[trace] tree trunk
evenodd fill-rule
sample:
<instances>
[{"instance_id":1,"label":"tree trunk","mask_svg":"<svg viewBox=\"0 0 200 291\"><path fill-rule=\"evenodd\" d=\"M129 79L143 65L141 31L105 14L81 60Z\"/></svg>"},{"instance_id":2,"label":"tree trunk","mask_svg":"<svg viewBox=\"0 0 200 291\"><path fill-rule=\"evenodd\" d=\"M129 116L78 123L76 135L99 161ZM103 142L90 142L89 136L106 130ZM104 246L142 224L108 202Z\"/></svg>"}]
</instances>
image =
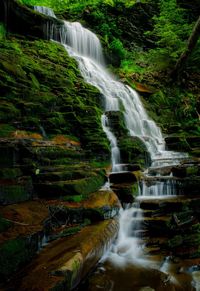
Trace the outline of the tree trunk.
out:
<instances>
[{"instance_id":1,"label":"tree trunk","mask_svg":"<svg viewBox=\"0 0 200 291\"><path fill-rule=\"evenodd\" d=\"M192 52L194 48L195 47L199 37L200 33L200 15L196 22L191 34L188 40L187 46L186 50L182 53L176 64L174 69L171 74L172 77L176 78L180 77L181 72L188 58Z\"/></svg>"}]
</instances>

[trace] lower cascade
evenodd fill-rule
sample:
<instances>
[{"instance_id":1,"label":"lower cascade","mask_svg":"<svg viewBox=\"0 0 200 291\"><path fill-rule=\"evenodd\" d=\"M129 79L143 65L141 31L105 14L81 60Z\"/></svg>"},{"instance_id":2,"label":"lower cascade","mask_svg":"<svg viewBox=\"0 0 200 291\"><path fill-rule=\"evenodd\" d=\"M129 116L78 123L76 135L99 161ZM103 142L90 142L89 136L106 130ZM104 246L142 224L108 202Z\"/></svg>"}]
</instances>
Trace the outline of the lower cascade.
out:
<instances>
[{"instance_id":1,"label":"lower cascade","mask_svg":"<svg viewBox=\"0 0 200 291\"><path fill-rule=\"evenodd\" d=\"M173 271L173 280L169 279L170 271L168 267L169 262L174 263L170 256L166 260L165 253L173 253L173 245L174 241L167 242L167 236L169 231L172 237L175 227L180 228L182 223L186 228L193 218L190 216L190 212L188 209L188 217L182 218L181 214L180 207L184 207L178 197L182 194L184 188L179 180L175 179L171 171L172 168L177 166L180 162L187 158L187 154L170 151L165 151L165 143L160 128L148 116L136 91L124 84L118 81L106 70L101 45L96 35L78 23L72 23L64 21L58 35L58 31L52 27L48 29L52 40L61 42L69 54L77 60L82 75L85 81L98 88L102 95L104 106L104 113L102 116L102 127L110 143L111 151L112 173L117 173L125 171L120 155L117 138L112 130L110 123L108 112L118 111L122 108L125 124L129 135L140 139L145 145L150 155L151 161L151 167L143 173L143 178L138 187L138 195L133 204L128 205L125 209L121 209L120 220L120 227L118 237L110 252L105 255L100 267L97 271L96 276L101 276L108 285L105 290L129 291L130 290L180 290L178 289L173 289L171 283L178 285ZM133 273L138 274L138 280L142 280L139 274L147 271L151 284L146 283L146 278L144 278L143 288L131 285L127 274ZM38 12L46 14L51 17L56 17L52 10L47 8L36 6L35 8ZM169 167L168 175L161 175L162 169ZM159 255L163 245L166 249L163 255ZM113 285L115 281L125 286L117 287ZM156 279L160 289L155 289L156 283L151 283ZM119 270L113 271L113 265L119 266ZM189 207L191 201L186 201L185 207ZM199 285L194 274L194 284ZM118 278L119 273L121 274L122 282ZM150 271L144 268L151 266ZM91 290L100 290L96 286L96 289L88 289ZM192 289L179 289L182 290L194 290ZM180 215L175 213L180 211ZM110 275L112 279L107 279ZM167 216L163 213L167 212ZM177 252L180 251L177 247Z\"/></svg>"}]
</instances>

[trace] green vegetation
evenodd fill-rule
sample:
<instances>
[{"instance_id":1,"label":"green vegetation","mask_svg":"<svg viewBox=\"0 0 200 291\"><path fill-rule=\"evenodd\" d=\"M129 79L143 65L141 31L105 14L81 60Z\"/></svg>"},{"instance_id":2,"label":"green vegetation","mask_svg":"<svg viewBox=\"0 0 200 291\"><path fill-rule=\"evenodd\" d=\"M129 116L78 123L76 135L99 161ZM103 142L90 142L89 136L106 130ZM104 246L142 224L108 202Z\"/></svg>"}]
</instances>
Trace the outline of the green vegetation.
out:
<instances>
[{"instance_id":1,"label":"green vegetation","mask_svg":"<svg viewBox=\"0 0 200 291\"><path fill-rule=\"evenodd\" d=\"M14 271L15 272L19 266L29 261L32 257L35 251L34 247L30 245L30 243L23 238L19 238L12 240L8 240L7 242L0 246L0 272L2 281L6 281L11 274L12 276Z\"/></svg>"},{"instance_id":2,"label":"green vegetation","mask_svg":"<svg viewBox=\"0 0 200 291\"><path fill-rule=\"evenodd\" d=\"M165 68L169 66L174 64L174 63L181 54L185 48L187 38L188 38L192 28L192 26L187 20L187 12L183 9L178 6L176 0L168 0L170 1L160 0L160 14L152 18L155 22L153 31L145 33L148 35L152 36L156 39L156 43L157 47L149 52L149 56L151 60L151 62L160 65L164 63L165 64Z\"/></svg>"},{"instance_id":3,"label":"green vegetation","mask_svg":"<svg viewBox=\"0 0 200 291\"><path fill-rule=\"evenodd\" d=\"M0 233L5 231L12 226L12 223L6 219L4 219L4 218L0 216Z\"/></svg>"},{"instance_id":4,"label":"green vegetation","mask_svg":"<svg viewBox=\"0 0 200 291\"><path fill-rule=\"evenodd\" d=\"M17 130L25 130L30 133L31 131L41 134L43 129L48 137L58 134L63 134L66 136L74 136L81 141L82 145L87 149L89 155L91 150L91 143L93 149L101 150L106 153L105 157L109 156L109 145L101 126L101 117L102 111L100 107L101 102L101 97L97 89L85 83L81 77L75 61L69 57L63 47L55 43L39 40L32 41L9 38L0 43L0 74L1 78L0 85L0 92L1 96L0 109L1 120L0 131L1 137L10 134L15 134L16 129L14 125L18 124ZM93 136L89 133L93 131Z\"/></svg>"}]
</instances>

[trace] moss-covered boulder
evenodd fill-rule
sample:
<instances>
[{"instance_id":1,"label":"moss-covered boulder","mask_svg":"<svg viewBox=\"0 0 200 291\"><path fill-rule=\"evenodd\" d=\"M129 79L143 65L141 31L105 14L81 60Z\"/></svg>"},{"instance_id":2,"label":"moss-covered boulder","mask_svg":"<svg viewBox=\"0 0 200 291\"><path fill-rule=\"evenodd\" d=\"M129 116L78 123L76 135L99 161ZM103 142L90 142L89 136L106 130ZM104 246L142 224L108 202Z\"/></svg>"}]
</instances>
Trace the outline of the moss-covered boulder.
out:
<instances>
[{"instance_id":1,"label":"moss-covered boulder","mask_svg":"<svg viewBox=\"0 0 200 291\"><path fill-rule=\"evenodd\" d=\"M122 159L123 163L128 163L133 164L131 163L136 163L142 167L143 168L147 167L150 163L151 160L150 155L144 143L137 137L121 137L119 140L118 145L120 149L121 157L121 161Z\"/></svg>"}]
</instances>

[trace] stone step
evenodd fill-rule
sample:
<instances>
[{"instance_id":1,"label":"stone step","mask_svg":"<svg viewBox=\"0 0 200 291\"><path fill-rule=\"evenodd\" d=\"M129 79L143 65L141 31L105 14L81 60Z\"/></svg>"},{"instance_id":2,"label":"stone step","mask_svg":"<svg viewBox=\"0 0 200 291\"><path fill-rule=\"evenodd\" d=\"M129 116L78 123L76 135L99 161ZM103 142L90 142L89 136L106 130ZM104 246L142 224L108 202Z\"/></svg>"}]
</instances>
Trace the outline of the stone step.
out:
<instances>
[{"instance_id":1,"label":"stone step","mask_svg":"<svg viewBox=\"0 0 200 291\"><path fill-rule=\"evenodd\" d=\"M136 171L140 171L141 170L141 166L138 164L119 164L116 166L118 166L124 170L122 171L131 171L129 172Z\"/></svg>"},{"instance_id":2,"label":"stone step","mask_svg":"<svg viewBox=\"0 0 200 291\"><path fill-rule=\"evenodd\" d=\"M162 211L166 211L168 208L171 212L176 211L181 211L183 206L191 202L193 199L198 200L200 199L200 198L191 198L183 196L160 196L157 198L154 197L152 198L148 196L138 196L136 199L137 202L139 202L140 208L144 210Z\"/></svg>"},{"instance_id":3,"label":"stone step","mask_svg":"<svg viewBox=\"0 0 200 291\"><path fill-rule=\"evenodd\" d=\"M115 184L128 183L132 183L137 181L137 177L136 176L133 172L128 171L124 171L122 172L116 172L116 173L114 172L109 175L109 177L110 183Z\"/></svg>"},{"instance_id":4,"label":"stone step","mask_svg":"<svg viewBox=\"0 0 200 291\"><path fill-rule=\"evenodd\" d=\"M154 176L158 174L162 176L169 176L172 170L172 166L166 166L162 167L151 167L148 169L148 173L149 175L153 175Z\"/></svg>"},{"instance_id":5,"label":"stone step","mask_svg":"<svg viewBox=\"0 0 200 291\"><path fill-rule=\"evenodd\" d=\"M144 218L135 218L133 223L131 232L131 236L134 236L134 232L138 230L148 230L151 234L152 230L153 232L158 231L162 233L163 232L168 232L169 230L167 224L170 218L168 217L163 217L151 218L148 217Z\"/></svg>"},{"instance_id":6,"label":"stone step","mask_svg":"<svg viewBox=\"0 0 200 291\"><path fill-rule=\"evenodd\" d=\"M80 179L75 180L47 182L48 181L35 183L35 188L39 197L48 198L59 198L68 195L86 195L94 192L98 190L106 181L106 177L102 175L95 175L92 177L88 177Z\"/></svg>"}]
</instances>

